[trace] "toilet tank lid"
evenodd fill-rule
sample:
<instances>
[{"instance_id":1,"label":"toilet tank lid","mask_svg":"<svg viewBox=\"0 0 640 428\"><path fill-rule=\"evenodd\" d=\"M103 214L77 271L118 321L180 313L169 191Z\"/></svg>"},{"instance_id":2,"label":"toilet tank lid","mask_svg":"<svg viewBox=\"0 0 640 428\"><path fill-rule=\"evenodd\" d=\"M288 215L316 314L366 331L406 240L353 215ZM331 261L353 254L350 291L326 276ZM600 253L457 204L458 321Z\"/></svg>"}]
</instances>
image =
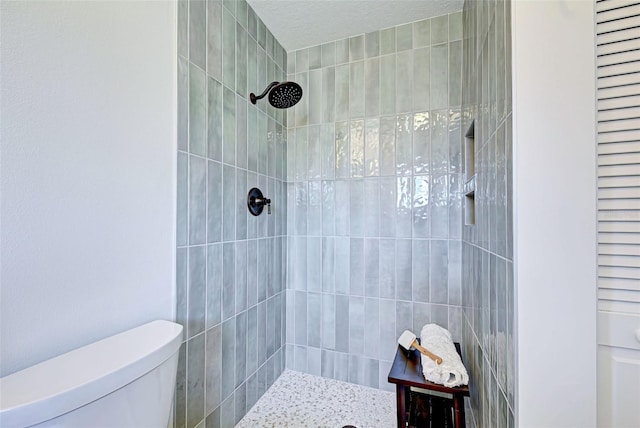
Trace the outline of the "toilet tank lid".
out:
<instances>
[{"instance_id":1,"label":"toilet tank lid","mask_svg":"<svg viewBox=\"0 0 640 428\"><path fill-rule=\"evenodd\" d=\"M168 321L157 320L66 353L0 379L0 426L5 427L33 425L61 415L98 399L122 387L152 370L170 358L180 347L182 336L182 326Z\"/></svg>"}]
</instances>

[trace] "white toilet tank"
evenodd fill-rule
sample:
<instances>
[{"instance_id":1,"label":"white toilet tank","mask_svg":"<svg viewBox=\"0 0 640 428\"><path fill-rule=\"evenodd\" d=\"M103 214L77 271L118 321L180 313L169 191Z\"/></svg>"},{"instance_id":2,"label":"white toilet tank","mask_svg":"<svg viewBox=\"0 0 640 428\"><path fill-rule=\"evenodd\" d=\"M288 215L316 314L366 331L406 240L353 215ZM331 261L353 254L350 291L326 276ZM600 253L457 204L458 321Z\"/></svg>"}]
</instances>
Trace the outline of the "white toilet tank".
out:
<instances>
[{"instance_id":1,"label":"white toilet tank","mask_svg":"<svg viewBox=\"0 0 640 428\"><path fill-rule=\"evenodd\" d=\"M171 322L158 320L107 338L43 362L0 379L0 427L107 427L166 428L169 420L177 370L178 356L182 335L182 326Z\"/></svg>"}]
</instances>

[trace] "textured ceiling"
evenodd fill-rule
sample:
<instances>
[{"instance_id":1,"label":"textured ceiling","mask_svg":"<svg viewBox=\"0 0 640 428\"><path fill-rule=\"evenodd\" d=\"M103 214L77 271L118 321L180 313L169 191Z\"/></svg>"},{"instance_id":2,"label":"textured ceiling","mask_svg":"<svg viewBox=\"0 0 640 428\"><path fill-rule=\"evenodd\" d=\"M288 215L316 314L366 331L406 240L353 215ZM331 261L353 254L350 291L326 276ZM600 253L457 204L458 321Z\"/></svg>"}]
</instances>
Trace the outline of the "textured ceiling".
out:
<instances>
[{"instance_id":1,"label":"textured ceiling","mask_svg":"<svg viewBox=\"0 0 640 428\"><path fill-rule=\"evenodd\" d=\"M254 10L285 49L291 51L389 27L462 10L463 0L247 0Z\"/></svg>"}]
</instances>

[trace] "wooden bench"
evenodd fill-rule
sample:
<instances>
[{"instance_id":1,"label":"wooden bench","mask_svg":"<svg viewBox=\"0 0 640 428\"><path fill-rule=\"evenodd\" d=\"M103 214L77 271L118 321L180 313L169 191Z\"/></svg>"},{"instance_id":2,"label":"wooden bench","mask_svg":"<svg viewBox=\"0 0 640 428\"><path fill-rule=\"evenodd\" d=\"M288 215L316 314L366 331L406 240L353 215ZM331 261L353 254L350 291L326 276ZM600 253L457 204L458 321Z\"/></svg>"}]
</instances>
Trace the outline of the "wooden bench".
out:
<instances>
[{"instance_id":1,"label":"wooden bench","mask_svg":"<svg viewBox=\"0 0 640 428\"><path fill-rule=\"evenodd\" d=\"M398 428L406 428L408 419L407 406L407 400L409 396L411 387L420 388L425 390L438 392L452 395L452 409L453 413L454 427L459 428L465 428L464 396L469 396L469 390L468 386L462 386L453 388L427 381L425 379L422 372L422 365L419 351L415 350L407 351L399 346L394 361L388 376L388 382L396 384L397 404L397 416ZM460 347L459 343L455 343L457 352L460 354Z\"/></svg>"}]
</instances>

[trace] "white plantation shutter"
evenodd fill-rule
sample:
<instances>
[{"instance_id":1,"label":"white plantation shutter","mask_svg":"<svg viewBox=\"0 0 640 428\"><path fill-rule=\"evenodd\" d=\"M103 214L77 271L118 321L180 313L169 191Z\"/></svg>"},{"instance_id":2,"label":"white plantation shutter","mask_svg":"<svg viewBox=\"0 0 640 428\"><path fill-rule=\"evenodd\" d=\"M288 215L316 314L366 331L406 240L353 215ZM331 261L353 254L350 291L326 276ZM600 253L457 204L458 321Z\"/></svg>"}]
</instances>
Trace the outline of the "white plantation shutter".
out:
<instances>
[{"instance_id":1,"label":"white plantation shutter","mask_svg":"<svg viewBox=\"0 0 640 428\"><path fill-rule=\"evenodd\" d=\"M640 314L640 3L627 0L604 0L596 2L597 22L597 68L598 134L598 308L601 312Z\"/></svg>"}]
</instances>

